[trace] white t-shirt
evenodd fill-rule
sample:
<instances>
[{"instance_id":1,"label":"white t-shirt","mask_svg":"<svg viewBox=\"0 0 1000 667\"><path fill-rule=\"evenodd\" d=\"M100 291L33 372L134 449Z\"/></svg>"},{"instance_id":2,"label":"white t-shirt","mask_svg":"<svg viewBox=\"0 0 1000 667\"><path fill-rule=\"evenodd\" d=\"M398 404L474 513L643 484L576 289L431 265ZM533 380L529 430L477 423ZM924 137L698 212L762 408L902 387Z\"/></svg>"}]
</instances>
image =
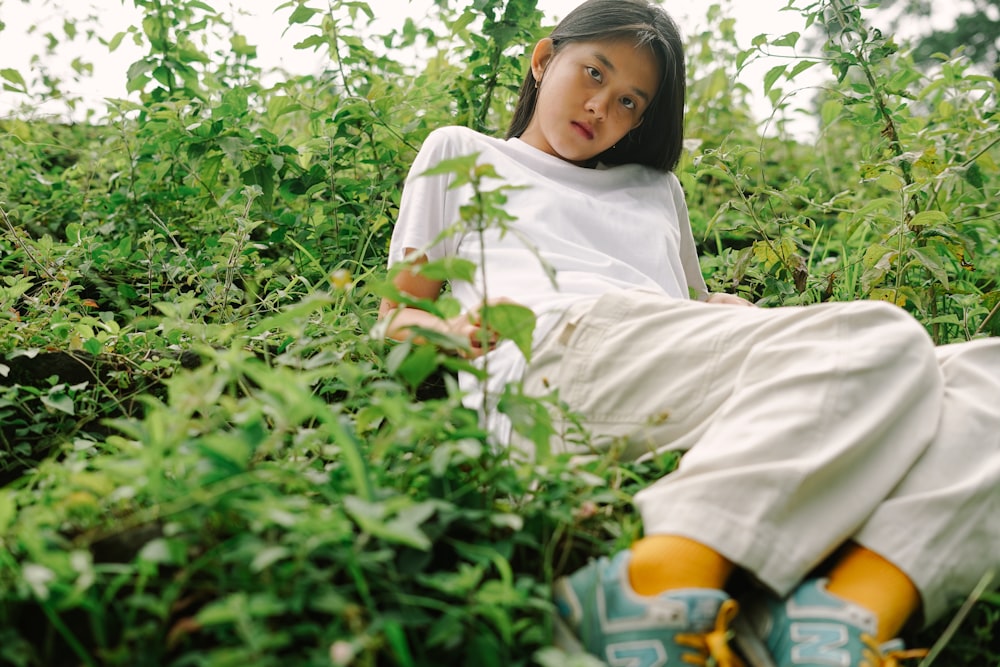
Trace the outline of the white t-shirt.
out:
<instances>
[{"instance_id":1,"label":"white t-shirt","mask_svg":"<svg viewBox=\"0 0 1000 667\"><path fill-rule=\"evenodd\" d=\"M399 214L390 245L390 266L402 260L406 248L415 248L433 261L449 255L464 258L486 268L486 286L477 270L475 283L455 282L450 288L465 310L475 311L485 298L505 298L529 307L537 316L535 341L541 340L568 305L594 299L611 290L635 288L660 292L675 299L705 298L708 292L701 274L682 190L676 176L639 165L582 168L539 150L518 139L499 140L463 127L445 127L430 133L413 163L404 189ZM461 224L460 208L472 202L474 192L471 184L450 188L454 175L421 175L442 161L478 153L477 163L491 165L502 180L487 179L480 188L488 191L503 185L517 186L505 192L507 200L502 209L515 220L506 222L507 233L493 226L484 233L482 256L476 232L441 235L445 230ZM490 353L488 391L495 398L508 382L521 379L526 361L515 346L507 341ZM471 378L460 378L468 403L480 407L482 388ZM493 411L487 408L488 424L503 438L503 426L489 416ZM542 263L554 273L554 282Z\"/></svg>"}]
</instances>

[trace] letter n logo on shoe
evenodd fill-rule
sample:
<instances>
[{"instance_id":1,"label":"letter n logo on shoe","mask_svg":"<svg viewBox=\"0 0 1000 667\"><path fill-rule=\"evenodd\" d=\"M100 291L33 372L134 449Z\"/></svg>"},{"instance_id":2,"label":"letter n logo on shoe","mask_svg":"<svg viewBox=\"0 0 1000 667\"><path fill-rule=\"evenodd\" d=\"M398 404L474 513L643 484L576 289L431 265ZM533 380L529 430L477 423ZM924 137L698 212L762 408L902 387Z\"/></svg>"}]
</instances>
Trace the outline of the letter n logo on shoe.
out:
<instances>
[{"instance_id":1,"label":"letter n logo on shoe","mask_svg":"<svg viewBox=\"0 0 1000 667\"><path fill-rule=\"evenodd\" d=\"M791 652L792 664L809 665L820 665L834 667L851 667L851 659L850 652L844 648L849 640L847 628L840 623L794 622L790 625L789 637L795 644Z\"/></svg>"},{"instance_id":2,"label":"letter n logo on shoe","mask_svg":"<svg viewBox=\"0 0 1000 667\"><path fill-rule=\"evenodd\" d=\"M606 656L609 667L664 667L667 663L667 655L662 642L655 640L633 640L635 641L617 642L606 646Z\"/></svg>"}]
</instances>

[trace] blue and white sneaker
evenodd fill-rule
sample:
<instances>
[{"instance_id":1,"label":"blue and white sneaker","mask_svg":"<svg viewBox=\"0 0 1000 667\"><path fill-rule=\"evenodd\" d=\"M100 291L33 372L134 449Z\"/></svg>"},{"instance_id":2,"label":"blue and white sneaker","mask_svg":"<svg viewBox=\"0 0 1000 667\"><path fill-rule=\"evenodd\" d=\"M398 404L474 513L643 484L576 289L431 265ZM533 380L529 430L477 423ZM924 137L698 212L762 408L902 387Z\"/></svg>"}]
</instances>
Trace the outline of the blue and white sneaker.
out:
<instances>
[{"instance_id":1,"label":"blue and white sneaker","mask_svg":"<svg viewBox=\"0 0 1000 667\"><path fill-rule=\"evenodd\" d=\"M742 667L742 663L728 645L729 627L738 610L737 603L722 591L710 589L687 589L672 591L656 596L641 596L632 589L628 577L629 551L623 551L612 559L602 558L554 583L554 598L558 613L556 620L556 646L570 653L587 652L600 658L612 667L661 667L674 664L715 665L722 667Z\"/></svg>"},{"instance_id":2,"label":"blue and white sneaker","mask_svg":"<svg viewBox=\"0 0 1000 667\"><path fill-rule=\"evenodd\" d=\"M927 651L919 650L906 651L902 641L897 639L881 644L877 643L877 618L871 611L831 594L826 589L826 579L820 578L804 581L785 601L772 597L755 605L746 605L746 616L757 635L763 639L777 667L880 667L890 665L900 665L902 660L923 657Z\"/></svg>"}]
</instances>

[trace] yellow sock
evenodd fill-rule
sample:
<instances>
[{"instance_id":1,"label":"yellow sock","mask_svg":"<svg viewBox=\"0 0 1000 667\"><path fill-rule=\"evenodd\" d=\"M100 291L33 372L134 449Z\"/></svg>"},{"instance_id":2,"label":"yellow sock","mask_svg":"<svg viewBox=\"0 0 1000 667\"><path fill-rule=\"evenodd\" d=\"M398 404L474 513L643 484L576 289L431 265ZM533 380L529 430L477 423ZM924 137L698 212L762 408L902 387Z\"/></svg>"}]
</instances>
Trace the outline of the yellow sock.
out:
<instances>
[{"instance_id":1,"label":"yellow sock","mask_svg":"<svg viewBox=\"0 0 1000 667\"><path fill-rule=\"evenodd\" d=\"M830 571L827 590L832 594L855 603L873 612L878 619L878 642L884 642L897 636L911 616L920 608L920 595L914 584L904 572L883 557L855 543L851 543L845 549L843 554Z\"/></svg>"},{"instance_id":2,"label":"yellow sock","mask_svg":"<svg viewBox=\"0 0 1000 667\"><path fill-rule=\"evenodd\" d=\"M635 591L642 595L654 595L670 590L685 588L701 588L722 589L734 567L733 563L709 547L688 538L671 535L653 535L640 539L632 545L629 572L630 583Z\"/></svg>"}]
</instances>

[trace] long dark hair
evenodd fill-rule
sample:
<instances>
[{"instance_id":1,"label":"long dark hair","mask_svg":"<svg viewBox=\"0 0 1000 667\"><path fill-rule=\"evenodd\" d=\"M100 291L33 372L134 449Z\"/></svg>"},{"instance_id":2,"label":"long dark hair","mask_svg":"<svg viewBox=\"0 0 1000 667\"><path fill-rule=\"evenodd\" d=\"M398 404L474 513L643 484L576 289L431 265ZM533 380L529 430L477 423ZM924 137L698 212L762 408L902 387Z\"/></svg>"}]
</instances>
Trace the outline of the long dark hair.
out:
<instances>
[{"instance_id":1,"label":"long dark hair","mask_svg":"<svg viewBox=\"0 0 1000 667\"><path fill-rule=\"evenodd\" d=\"M605 41L626 38L634 39L637 44L651 47L659 62L661 77L656 94L643 115L643 122L612 147L594 159L609 165L635 163L646 165L662 171L672 171L678 164L682 150L686 76L685 62L679 30L669 15L660 7L646 0L587 0L569 13L550 34L556 53L568 43L586 41ZM538 94L535 78L530 67L521 88L511 124L507 132L507 138L518 137L526 130L534 112Z\"/></svg>"}]
</instances>

